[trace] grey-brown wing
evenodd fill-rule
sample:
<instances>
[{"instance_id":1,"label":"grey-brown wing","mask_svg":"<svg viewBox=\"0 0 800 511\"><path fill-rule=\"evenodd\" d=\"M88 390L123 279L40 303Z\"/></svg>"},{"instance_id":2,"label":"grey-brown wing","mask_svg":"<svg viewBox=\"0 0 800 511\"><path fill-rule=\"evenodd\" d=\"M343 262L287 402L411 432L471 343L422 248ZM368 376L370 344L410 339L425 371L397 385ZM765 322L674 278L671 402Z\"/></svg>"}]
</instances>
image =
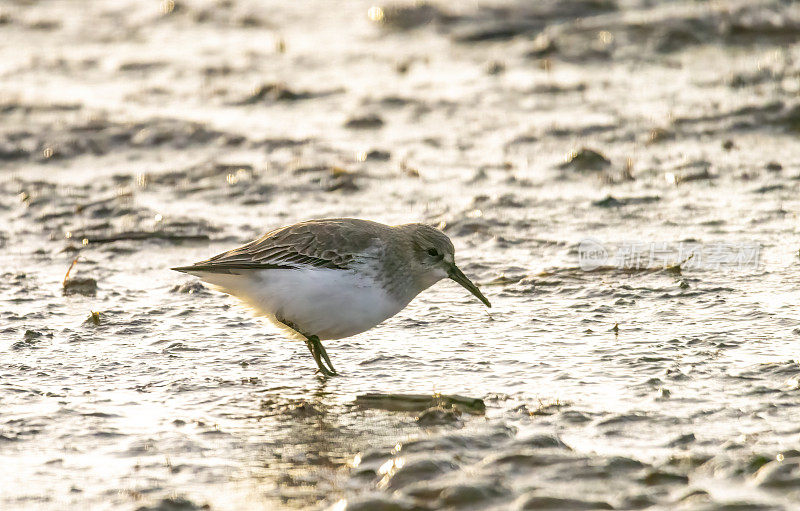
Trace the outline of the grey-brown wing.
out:
<instances>
[{"instance_id":1,"label":"grey-brown wing","mask_svg":"<svg viewBox=\"0 0 800 511\"><path fill-rule=\"evenodd\" d=\"M271 231L255 241L187 267L172 268L177 271L198 271L218 273L234 273L238 270L273 269L296 269L309 266L318 268L347 269L354 260L375 242L376 233L348 219L335 219L331 220L305 222Z\"/></svg>"}]
</instances>

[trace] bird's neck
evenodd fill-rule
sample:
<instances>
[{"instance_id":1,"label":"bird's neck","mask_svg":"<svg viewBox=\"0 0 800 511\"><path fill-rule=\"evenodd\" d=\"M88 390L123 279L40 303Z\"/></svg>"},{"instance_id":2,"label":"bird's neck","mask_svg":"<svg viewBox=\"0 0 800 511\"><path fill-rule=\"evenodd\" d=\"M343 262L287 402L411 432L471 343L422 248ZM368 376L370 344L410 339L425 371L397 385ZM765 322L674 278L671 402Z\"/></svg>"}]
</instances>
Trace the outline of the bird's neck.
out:
<instances>
[{"instance_id":1,"label":"bird's neck","mask_svg":"<svg viewBox=\"0 0 800 511\"><path fill-rule=\"evenodd\" d=\"M408 267L409 262L407 258L400 256L404 250L410 250L410 247L403 247L384 245L376 248L375 253L370 255L377 256L379 263L378 267L366 264L359 269L373 279L378 285L382 286L393 299L404 306L420 293L437 282L439 278L432 279L431 276Z\"/></svg>"}]
</instances>

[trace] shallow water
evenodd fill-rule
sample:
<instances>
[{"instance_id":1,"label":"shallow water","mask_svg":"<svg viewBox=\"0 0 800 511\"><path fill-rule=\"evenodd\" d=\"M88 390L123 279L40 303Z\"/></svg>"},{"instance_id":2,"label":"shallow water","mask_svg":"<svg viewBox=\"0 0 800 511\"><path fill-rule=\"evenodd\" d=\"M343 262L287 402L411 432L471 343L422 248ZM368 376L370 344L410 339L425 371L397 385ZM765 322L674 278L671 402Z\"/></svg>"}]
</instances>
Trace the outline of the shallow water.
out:
<instances>
[{"instance_id":1,"label":"shallow water","mask_svg":"<svg viewBox=\"0 0 800 511\"><path fill-rule=\"evenodd\" d=\"M0 259L3 268L0 289L0 501L2 509L362 509L796 509L800 500L800 383L797 266L800 92L800 11L790 2L561 1L375 6L368 2L187 2L81 1L33 2L12 0L0 8ZM391 223L422 221L442 226L453 240L462 269L478 282L495 307L488 311L454 282L441 283L419 296L405 311L370 332L326 345L343 377L321 380L304 345L289 341L225 297L169 270L235 246L279 225L325 216L353 216ZM371 392L463 395L484 399L485 415L442 410L403 412L359 407L355 397ZM67 294L61 282L76 255L71 277L96 279ZM587 260L585 251L599 243L609 257Z\"/></svg>"}]
</instances>

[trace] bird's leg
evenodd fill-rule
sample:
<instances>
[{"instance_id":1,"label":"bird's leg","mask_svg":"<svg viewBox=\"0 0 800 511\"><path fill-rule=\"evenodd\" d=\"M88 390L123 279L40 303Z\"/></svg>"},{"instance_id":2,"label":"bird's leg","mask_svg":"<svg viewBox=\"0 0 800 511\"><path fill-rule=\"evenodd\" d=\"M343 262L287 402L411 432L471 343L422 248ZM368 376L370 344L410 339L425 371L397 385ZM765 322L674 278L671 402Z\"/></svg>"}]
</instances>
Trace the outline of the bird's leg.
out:
<instances>
[{"instance_id":1,"label":"bird's leg","mask_svg":"<svg viewBox=\"0 0 800 511\"><path fill-rule=\"evenodd\" d=\"M310 339L311 338L306 338L306 344L310 351L318 367L318 369L322 374L327 376L329 371L324 365L321 360L318 352L315 348L315 346Z\"/></svg>"},{"instance_id":2,"label":"bird's leg","mask_svg":"<svg viewBox=\"0 0 800 511\"><path fill-rule=\"evenodd\" d=\"M295 331L305 338L305 342L311 353L321 373L326 376L332 376L337 374L330 361L326 352L317 335L309 335L302 332L295 326L295 324L278 315L275 316L277 320ZM328 364L330 369L323 364L320 358L320 353L324 357Z\"/></svg>"},{"instance_id":3,"label":"bird's leg","mask_svg":"<svg viewBox=\"0 0 800 511\"><path fill-rule=\"evenodd\" d=\"M306 343L321 373L326 376L333 376L338 374L333 367L327 354L319 339L315 334L311 336L306 336ZM321 354L330 367L331 368L326 367L321 358Z\"/></svg>"},{"instance_id":4,"label":"bird's leg","mask_svg":"<svg viewBox=\"0 0 800 511\"><path fill-rule=\"evenodd\" d=\"M320 353L326 362L328 367L333 374L338 374L333 366L331 361L324 347L319 339L314 335L315 342L317 349Z\"/></svg>"}]
</instances>

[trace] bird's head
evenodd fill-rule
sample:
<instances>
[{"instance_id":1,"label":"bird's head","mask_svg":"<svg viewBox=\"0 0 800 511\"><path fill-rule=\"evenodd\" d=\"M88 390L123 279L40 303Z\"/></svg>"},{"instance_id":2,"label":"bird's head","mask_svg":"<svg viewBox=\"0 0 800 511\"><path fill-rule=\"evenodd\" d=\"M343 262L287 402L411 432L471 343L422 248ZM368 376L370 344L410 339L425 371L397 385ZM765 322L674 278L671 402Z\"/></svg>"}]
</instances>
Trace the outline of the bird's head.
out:
<instances>
[{"instance_id":1,"label":"bird's head","mask_svg":"<svg viewBox=\"0 0 800 511\"><path fill-rule=\"evenodd\" d=\"M426 288L444 278L450 278L465 288L487 306L491 307L489 300L484 296L476 285L457 267L454 257L454 246L448 237L440 230L424 224L411 224L405 227L412 229L412 247L416 264L421 273L422 283Z\"/></svg>"}]
</instances>

